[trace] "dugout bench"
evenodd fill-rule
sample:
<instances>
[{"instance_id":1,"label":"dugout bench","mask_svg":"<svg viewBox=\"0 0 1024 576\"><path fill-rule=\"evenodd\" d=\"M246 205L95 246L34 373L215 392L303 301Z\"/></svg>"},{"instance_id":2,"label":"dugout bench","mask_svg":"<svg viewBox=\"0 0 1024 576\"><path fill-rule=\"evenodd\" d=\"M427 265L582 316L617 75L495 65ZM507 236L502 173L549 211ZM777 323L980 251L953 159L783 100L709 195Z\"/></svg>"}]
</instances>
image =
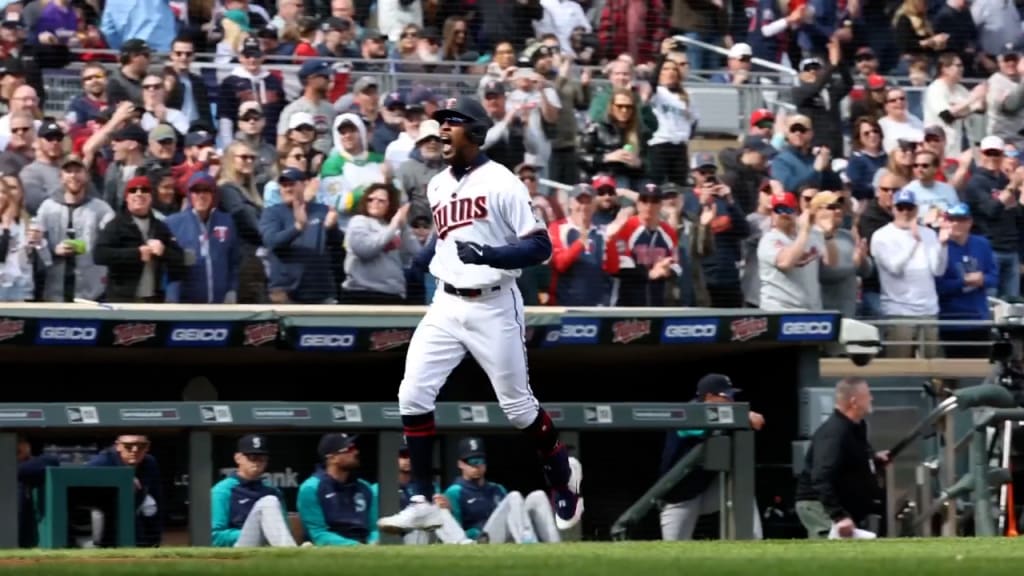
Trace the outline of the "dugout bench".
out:
<instances>
[{"instance_id":1,"label":"dugout bench","mask_svg":"<svg viewBox=\"0 0 1024 576\"><path fill-rule=\"evenodd\" d=\"M251 432L328 431L379 432L379 453L396 455L402 442L400 415L396 403L378 403L170 402L157 404L135 403L63 404L0 404L0 453L8 453L9 463L14 461L18 431L41 435L48 431L88 430L88 434L135 431L151 433L188 431L189 517L189 541L192 546L210 546L210 493L219 464L212 461L213 435L239 435ZM564 441L580 449L578 433L582 431L701 429L725 430L731 438L728 457L732 463L733 499L726 511L733 538L751 539L754 498L754 438L748 422L748 404L650 403L557 403L544 405L555 424L560 427ZM437 403L436 422L442 438L445 433L507 433L513 430L497 403ZM17 548L18 515L17 466L0 467L0 548ZM380 457L377 473L381 494L397 494L397 457ZM455 461L455 442L442 442L442 462L449 466ZM380 504L381 517L398 511L397 498L383 498ZM65 527L67 510L48 505L46 513L66 516L50 524ZM55 542L41 535L42 542ZM45 487L52 494L54 486Z\"/></svg>"}]
</instances>

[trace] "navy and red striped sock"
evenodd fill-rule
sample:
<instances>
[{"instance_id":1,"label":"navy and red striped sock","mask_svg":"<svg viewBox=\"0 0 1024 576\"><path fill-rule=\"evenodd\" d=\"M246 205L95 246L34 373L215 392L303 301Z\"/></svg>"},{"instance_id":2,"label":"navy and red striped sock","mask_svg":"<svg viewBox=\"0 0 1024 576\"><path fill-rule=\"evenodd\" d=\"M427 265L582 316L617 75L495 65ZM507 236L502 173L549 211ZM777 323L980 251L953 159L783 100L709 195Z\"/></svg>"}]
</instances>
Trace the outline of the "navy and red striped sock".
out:
<instances>
[{"instance_id":1,"label":"navy and red striped sock","mask_svg":"<svg viewBox=\"0 0 1024 576\"><path fill-rule=\"evenodd\" d=\"M415 415L402 415L405 439L409 452L411 466L412 480L417 494L425 497L429 502L434 494L433 471L433 448L436 431L433 411L425 414Z\"/></svg>"},{"instance_id":2,"label":"navy and red striped sock","mask_svg":"<svg viewBox=\"0 0 1024 576\"><path fill-rule=\"evenodd\" d=\"M565 447L558 439L558 433L549 415L541 408L533 423L524 430L528 434L533 438L537 450L542 460L546 477L550 486L556 489L561 489L568 485L571 473L568 460L568 453Z\"/></svg>"}]
</instances>

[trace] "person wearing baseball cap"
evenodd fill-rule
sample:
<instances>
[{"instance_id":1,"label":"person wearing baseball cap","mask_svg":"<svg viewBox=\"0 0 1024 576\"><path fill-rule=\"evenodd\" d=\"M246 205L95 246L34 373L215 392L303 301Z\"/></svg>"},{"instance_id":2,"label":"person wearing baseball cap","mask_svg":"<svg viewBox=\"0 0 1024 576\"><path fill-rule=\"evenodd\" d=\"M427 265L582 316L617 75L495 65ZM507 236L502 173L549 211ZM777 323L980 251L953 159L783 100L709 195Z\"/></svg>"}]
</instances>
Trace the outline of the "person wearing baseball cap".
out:
<instances>
[{"instance_id":1,"label":"person wearing baseball cap","mask_svg":"<svg viewBox=\"0 0 1024 576\"><path fill-rule=\"evenodd\" d=\"M999 281L995 294L1000 298L1016 298L1021 294L1018 270L1018 247L1021 236L1019 221L1024 210L1020 203L1018 191L1013 189L1010 178L1003 172L1006 156L1006 141L998 136L991 135L984 138L980 144L981 155L977 157L965 193L965 198L974 208L974 219L975 231L985 235L992 244L996 261L1000 268Z\"/></svg>"},{"instance_id":2,"label":"person wearing baseball cap","mask_svg":"<svg viewBox=\"0 0 1024 576\"><path fill-rule=\"evenodd\" d=\"M284 108L276 127L278 147L284 146L288 139L288 133L293 127L291 121L296 114L308 114L312 125L316 131L316 138L312 144L315 149L325 154L330 152L332 145L332 136L327 129L332 125L337 112L328 97L334 75L334 70L328 61L317 59L304 61L297 75L303 87L302 95Z\"/></svg>"},{"instance_id":3,"label":"person wearing baseball cap","mask_svg":"<svg viewBox=\"0 0 1024 576\"><path fill-rule=\"evenodd\" d=\"M300 485L297 505L299 517L310 540L316 546L353 546L376 543L380 538L377 527L378 505L378 496L372 485L356 475L360 467L359 450L356 444L357 436L332 431L322 436L316 449L320 459L316 472Z\"/></svg>"},{"instance_id":4,"label":"person wearing baseball cap","mask_svg":"<svg viewBox=\"0 0 1024 576\"><path fill-rule=\"evenodd\" d=\"M568 217L549 224L548 231L552 240L551 277L552 292L549 304L564 306L595 306L608 305L611 295L612 280L603 270L604 258L606 251L604 237L598 227L594 225L593 218L596 208L596 192L590 184L582 183L573 187L569 194L570 200Z\"/></svg>"},{"instance_id":5,"label":"person wearing baseball cap","mask_svg":"<svg viewBox=\"0 0 1024 576\"><path fill-rule=\"evenodd\" d=\"M815 139L815 126L807 115L797 114L788 117L786 121L786 145L781 148L779 154L773 158L771 165L771 178L780 182L785 190L795 191L806 185L810 185L818 189L842 189L843 185L840 179L831 169L832 151L826 146L812 147L812 143Z\"/></svg>"},{"instance_id":6,"label":"person wearing baseball cap","mask_svg":"<svg viewBox=\"0 0 1024 576\"><path fill-rule=\"evenodd\" d=\"M971 233L973 222L970 207L965 203L959 202L947 208L943 224L950 229L948 248L948 265L944 274L935 281L939 298L939 320L975 320L986 323L990 318L987 291L999 288L999 268L989 240L981 235ZM942 342L988 342L991 338L989 327L956 324L940 326L939 336ZM945 344L943 348L945 358L987 358L990 351L987 346L978 346Z\"/></svg>"},{"instance_id":7,"label":"person wearing baseball cap","mask_svg":"<svg viewBox=\"0 0 1024 576\"><path fill-rule=\"evenodd\" d=\"M186 209L168 216L165 222L184 252L186 267L180 279L167 282L166 302L206 304L237 304L242 244L233 217L227 212L217 209L218 199L216 180L206 172L200 171L191 175L184 186L188 201Z\"/></svg>"},{"instance_id":8,"label":"person wearing baseball cap","mask_svg":"<svg viewBox=\"0 0 1024 576\"><path fill-rule=\"evenodd\" d=\"M247 102L254 102L258 107L265 121L261 133L262 139L267 142L276 142L278 124L283 108L289 100L285 91L282 79L263 67L264 55L259 40L254 36L248 36L243 42L240 52L240 66L232 70L219 86L219 100L217 104L218 128L218 140L222 148L226 148L231 142L237 131L244 129L242 105ZM255 145L249 141L250 147Z\"/></svg>"},{"instance_id":9,"label":"person wearing baseball cap","mask_svg":"<svg viewBox=\"0 0 1024 576\"><path fill-rule=\"evenodd\" d=\"M692 540L698 518L702 515L718 511L722 488L719 474L699 468L693 471L663 497L664 504L660 511L661 538L666 541L679 541ZM691 451L702 445L708 437L721 433L704 430L671 430L666 433L660 470L662 477ZM733 403L740 389L735 388L727 374L709 373L698 381L693 403L710 404ZM753 517L754 539L763 539L763 532L757 507L755 502ZM750 425L755 430L760 430L764 425L764 416L751 410L748 414Z\"/></svg>"},{"instance_id":10,"label":"person wearing baseball cap","mask_svg":"<svg viewBox=\"0 0 1024 576\"><path fill-rule=\"evenodd\" d=\"M948 261L949 226L942 226L938 234L930 227L919 224L917 199L913 191L903 188L893 196L894 220L874 233L870 242L870 252L878 271L882 312L886 317L917 318L922 320L933 319L939 314L939 302L935 279L945 273ZM918 324L905 324L889 327L885 338L890 341L909 342L919 341L933 343L938 341L938 329L932 321ZM905 358L913 357L914 346L893 344L886 347L886 357ZM939 351L936 345L927 345L921 351L922 357L935 358Z\"/></svg>"},{"instance_id":11,"label":"person wearing baseball cap","mask_svg":"<svg viewBox=\"0 0 1024 576\"><path fill-rule=\"evenodd\" d=\"M214 486L211 491L211 542L214 547L297 547L290 529L284 497L264 476L268 463L268 442L265 436L258 434L250 434L239 439L234 457L236 470Z\"/></svg>"},{"instance_id":12,"label":"person wearing baseball cap","mask_svg":"<svg viewBox=\"0 0 1024 576\"><path fill-rule=\"evenodd\" d=\"M496 544L509 543L559 542L561 538L557 527L549 498L543 491L537 490L525 497L518 491L509 492L504 486L487 480L487 455L483 440L478 437L467 437L460 439L458 446L458 464L460 475L445 491L443 496L453 516L469 538L478 542Z\"/></svg>"},{"instance_id":13,"label":"person wearing baseball cap","mask_svg":"<svg viewBox=\"0 0 1024 576\"><path fill-rule=\"evenodd\" d=\"M396 176L402 190L405 190L411 204L409 212L409 221L411 222L420 217L428 217L432 223L432 214L425 192L427 184L436 175L445 169L445 164L441 157L440 127L434 119L420 120L418 127L418 134L415 141L415 147L404 161L399 165Z\"/></svg>"},{"instance_id":14,"label":"person wearing baseball cap","mask_svg":"<svg viewBox=\"0 0 1024 576\"><path fill-rule=\"evenodd\" d=\"M790 192L777 191L772 194L772 226L759 240L757 252L759 265L760 289L760 307L765 310L822 310L820 266L834 266L838 259L837 249L832 237L836 229L836 221L830 217L817 218L817 210L808 205L800 215L796 195Z\"/></svg>"},{"instance_id":15,"label":"person wearing baseball cap","mask_svg":"<svg viewBox=\"0 0 1024 576\"><path fill-rule=\"evenodd\" d=\"M712 81L725 84L740 85L747 84L750 80L750 71L752 66L753 52L749 44L742 42L737 42L728 51L726 66L727 70L713 76Z\"/></svg>"}]
</instances>

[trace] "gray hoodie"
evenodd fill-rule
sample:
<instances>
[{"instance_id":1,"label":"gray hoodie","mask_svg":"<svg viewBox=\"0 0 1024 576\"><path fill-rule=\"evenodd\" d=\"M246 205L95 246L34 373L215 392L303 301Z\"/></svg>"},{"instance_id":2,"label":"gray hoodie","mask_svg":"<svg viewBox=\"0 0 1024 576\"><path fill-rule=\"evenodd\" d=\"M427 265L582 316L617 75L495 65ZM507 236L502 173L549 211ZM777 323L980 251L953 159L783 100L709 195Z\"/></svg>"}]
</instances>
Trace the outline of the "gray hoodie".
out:
<instances>
[{"instance_id":1,"label":"gray hoodie","mask_svg":"<svg viewBox=\"0 0 1024 576\"><path fill-rule=\"evenodd\" d=\"M92 254L102 228L115 217L115 212L105 201L87 196L79 204L67 204L61 191L43 201L36 215L51 250L69 237L69 229L73 231L74 239L85 240L86 253L67 258L59 257L54 254L53 265L47 268L43 297L47 302L64 302L65 272L68 259L74 258L74 297L92 300L98 300L104 293L107 273L107 268L94 263Z\"/></svg>"},{"instance_id":2,"label":"gray hoodie","mask_svg":"<svg viewBox=\"0 0 1024 576\"><path fill-rule=\"evenodd\" d=\"M361 215L351 217L345 237L346 253L344 267L346 275L342 288L346 291L369 291L406 297L406 283L403 260L407 260L419 253L422 247L407 225L400 230L392 229L385 223L375 218Z\"/></svg>"}]
</instances>

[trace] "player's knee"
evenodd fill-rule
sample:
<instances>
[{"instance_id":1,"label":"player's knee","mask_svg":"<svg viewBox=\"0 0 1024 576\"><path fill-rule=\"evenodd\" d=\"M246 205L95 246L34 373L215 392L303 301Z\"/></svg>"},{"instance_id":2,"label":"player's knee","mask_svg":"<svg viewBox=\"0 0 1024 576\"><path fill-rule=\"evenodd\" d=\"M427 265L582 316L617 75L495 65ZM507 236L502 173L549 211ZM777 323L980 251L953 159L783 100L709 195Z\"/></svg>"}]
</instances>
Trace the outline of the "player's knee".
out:
<instances>
[{"instance_id":1,"label":"player's knee","mask_svg":"<svg viewBox=\"0 0 1024 576\"><path fill-rule=\"evenodd\" d=\"M523 502L523 498L522 494L518 491L511 491L506 495L506 499L508 499L510 503L519 503Z\"/></svg>"},{"instance_id":2,"label":"player's knee","mask_svg":"<svg viewBox=\"0 0 1024 576\"><path fill-rule=\"evenodd\" d=\"M544 492L540 490L535 490L527 495L525 499L525 504L527 508L533 508L537 507L541 508L546 507L550 507L549 496Z\"/></svg>"},{"instance_id":3,"label":"player's knee","mask_svg":"<svg viewBox=\"0 0 1024 576\"><path fill-rule=\"evenodd\" d=\"M520 430L525 430L536 420L539 410L532 398L526 397L518 400L501 402L501 406L507 418L514 427Z\"/></svg>"},{"instance_id":4,"label":"player's knee","mask_svg":"<svg viewBox=\"0 0 1024 576\"><path fill-rule=\"evenodd\" d=\"M274 495L267 495L262 497L254 504L254 508L266 509L268 508L275 509L280 508L281 504L278 498Z\"/></svg>"},{"instance_id":5,"label":"player's knee","mask_svg":"<svg viewBox=\"0 0 1024 576\"><path fill-rule=\"evenodd\" d=\"M401 415L412 415L428 413L434 411L434 399L428 397L422 394L422 390L418 387L406 384L404 381L399 389L398 396L399 407Z\"/></svg>"}]
</instances>

